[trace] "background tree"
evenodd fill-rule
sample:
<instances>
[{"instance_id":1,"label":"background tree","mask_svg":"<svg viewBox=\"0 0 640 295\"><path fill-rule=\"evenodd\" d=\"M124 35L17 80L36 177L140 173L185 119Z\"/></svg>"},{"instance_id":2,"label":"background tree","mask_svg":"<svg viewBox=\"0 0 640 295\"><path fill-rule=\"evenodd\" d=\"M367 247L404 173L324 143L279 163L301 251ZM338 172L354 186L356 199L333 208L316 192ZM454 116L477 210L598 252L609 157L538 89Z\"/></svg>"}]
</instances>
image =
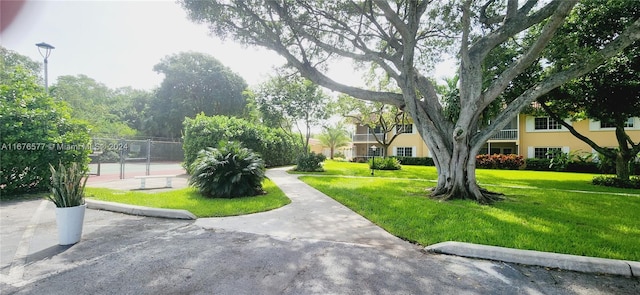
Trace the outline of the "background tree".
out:
<instances>
[{"instance_id":1,"label":"background tree","mask_svg":"<svg viewBox=\"0 0 640 295\"><path fill-rule=\"evenodd\" d=\"M300 135L303 140L303 153L309 152L309 139L311 136L311 128L329 117L330 113L328 108L326 107L329 102L329 97L325 95L320 87L309 80L295 74L286 75L282 74L272 78L261 86L256 97L259 108L262 114L263 122L270 127L279 127L286 131L291 131L294 126L297 128ZM297 125L300 121L304 126L305 132Z\"/></svg>"},{"instance_id":2,"label":"background tree","mask_svg":"<svg viewBox=\"0 0 640 295\"><path fill-rule=\"evenodd\" d=\"M343 124L339 123L334 125L323 126L322 133L317 137L323 145L330 148L330 159L334 159L334 153L337 148L348 146L351 141L351 139Z\"/></svg>"},{"instance_id":3,"label":"background tree","mask_svg":"<svg viewBox=\"0 0 640 295\"><path fill-rule=\"evenodd\" d=\"M137 130L129 126L118 113L118 109L124 107L129 102L117 97L113 90L89 77L85 75L80 75L76 76L64 76L58 77L56 84L52 85L50 95L68 103L71 108L73 117L79 119L89 122L90 126L90 132L92 136L125 137L131 137L137 135Z\"/></svg>"},{"instance_id":4,"label":"background tree","mask_svg":"<svg viewBox=\"0 0 640 295\"><path fill-rule=\"evenodd\" d=\"M620 19L622 26L616 34L599 37L606 41L604 46L591 48L572 63L525 90L508 103L501 105L501 111L484 128L478 124L484 111L498 99L517 77L532 66L537 66L541 53L576 5L577 0L527 1L510 0L464 1L398 1L368 0L356 2L336 1L258 1L251 3L244 1L221 1L181 0L192 20L208 23L216 35L230 37L247 44L261 46L276 51L304 76L321 86L359 98L398 106L409 114L432 154L439 176L432 195L440 199L459 198L488 202L497 196L478 187L475 174L475 157L485 142L505 126L526 107L538 98L564 83L589 72L640 38L640 21L637 16ZM325 74L326 65L337 57L349 59L361 64L374 64L393 80L401 92L373 91L346 85L332 79ZM460 116L454 122L446 118L432 80L428 78L429 72L443 53L457 52L459 63ZM510 40L515 40L517 56L509 60L498 60L507 67L490 77L484 77L485 69L494 67L490 53ZM530 42L516 42L526 36ZM599 9L588 13L602 13Z\"/></svg>"},{"instance_id":5,"label":"background tree","mask_svg":"<svg viewBox=\"0 0 640 295\"><path fill-rule=\"evenodd\" d=\"M1 46L0 47L0 68L7 69L7 70L0 72L0 80L8 80L11 72L9 69L14 68L20 66L25 70L29 72L39 80L41 68L41 64L32 60L28 57L11 50L9 50Z\"/></svg>"},{"instance_id":6,"label":"background tree","mask_svg":"<svg viewBox=\"0 0 640 295\"><path fill-rule=\"evenodd\" d=\"M593 71L556 89L540 99L541 107L553 118L565 127L576 137L589 145L596 151L615 164L617 178L628 182L630 173L630 165L640 152L640 142L635 143L626 132L625 128L629 118L640 116L640 50L637 42L610 59ZM595 2L587 2L579 8L580 12L569 18L568 23L573 26L561 29L560 37L552 42L545 55L551 62L563 66L570 61L563 51L579 54L591 47L604 46L606 41L598 37L614 34L624 26L622 19L640 15L640 6L632 1L609 1L605 7ZM589 118L614 127L619 148L613 149L603 147L593 140L580 133L570 124L564 121L565 118L580 119ZM600 14L591 14L587 12L596 9L605 10ZM606 17L617 14L618 18Z\"/></svg>"},{"instance_id":7,"label":"background tree","mask_svg":"<svg viewBox=\"0 0 640 295\"><path fill-rule=\"evenodd\" d=\"M403 133L404 126L411 123L405 112L396 106L377 102L371 102L362 100L346 95L340 95L335 107L342 116L349 122L358 125L367 127L375 139L382 147L385 152L388 148L399 135ZM386 152L382 157L387 157Z\"/></svg>"},{"instance_id":8,"label":"background tree","mask_svg":"<svg viewBox=\"0 0 640 295\"><path fill-rule=\"evenodd\" d=\"M242 93L247 87L245 80L237 74L233 72L214 57L202 53L188 52L171 55L164 58L161 62L154 66L154 71L166 75L155 96L150 103L149 114L151 118L148 128L152 135L175 138L181 137L182 123L186 117L193 117L201 112L209 116L218 115L241 116L247 104Z\"/></svg>"}]
</instances>

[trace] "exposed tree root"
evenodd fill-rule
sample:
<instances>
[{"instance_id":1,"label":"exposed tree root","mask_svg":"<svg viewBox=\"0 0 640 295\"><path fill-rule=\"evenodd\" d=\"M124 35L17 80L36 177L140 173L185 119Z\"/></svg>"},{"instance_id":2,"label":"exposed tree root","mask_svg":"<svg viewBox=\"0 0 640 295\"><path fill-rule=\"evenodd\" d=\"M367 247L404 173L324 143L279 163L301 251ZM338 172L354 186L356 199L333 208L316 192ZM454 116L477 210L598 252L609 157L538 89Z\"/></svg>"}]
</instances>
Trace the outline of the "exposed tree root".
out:
<instances>
[{"instance_id":1,"label":"exposed tree root","mask_svg":"<svg viewBox=\"0 0 640 295\"><path fill-rule=\"evenodd\" d=\"M479 195L478 195L466 190L441 189L436 191L434 187L431 191L430 197L434 199L443 201L460 199L467 200L472 200L477 202L481 204L491 204L498 201L504 200L504 194L487 190L483 188L479 188Z\"/></svg>"}]
</instances>

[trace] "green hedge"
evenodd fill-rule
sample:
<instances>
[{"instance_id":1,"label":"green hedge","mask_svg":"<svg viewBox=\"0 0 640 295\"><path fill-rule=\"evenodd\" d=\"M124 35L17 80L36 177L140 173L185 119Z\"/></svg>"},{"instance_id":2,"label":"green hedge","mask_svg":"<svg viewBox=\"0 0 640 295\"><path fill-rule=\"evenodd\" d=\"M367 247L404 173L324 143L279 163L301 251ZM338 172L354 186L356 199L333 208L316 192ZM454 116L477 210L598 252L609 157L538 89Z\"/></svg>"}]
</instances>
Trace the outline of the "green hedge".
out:
<instances>
[{"instance_id":1,"label":"green hedge","mask_svg":"<svg viewBox=\"0 0 640 295\"><path fill-rule=\"evenodd\" d=\"M429 157L396 157L400 163L400 164L405 165L414 165L431 166L435 166L433 159Z\"/></svg>"},{"instance_id":2,"label":"green hedge","mask_svg":"<svg viewBox=\"0 0 640 295\"><path fill-rule=\"evenodd\" d=\"M186 118L184 122L184 140L183 144L184 156L184 165L187 170L195 160L199 151L209 147L216 148L219 142L224 141L237 141L242 143L246 147L260 154L267 167L280 166L294 164L302 148L299 140L296 140L294 136L286 133L282 130L269 128L264 126L251 123L245 120L232 117L220 116L209 117L199 113L195 118Z\"/></svg>"}]
</instances>

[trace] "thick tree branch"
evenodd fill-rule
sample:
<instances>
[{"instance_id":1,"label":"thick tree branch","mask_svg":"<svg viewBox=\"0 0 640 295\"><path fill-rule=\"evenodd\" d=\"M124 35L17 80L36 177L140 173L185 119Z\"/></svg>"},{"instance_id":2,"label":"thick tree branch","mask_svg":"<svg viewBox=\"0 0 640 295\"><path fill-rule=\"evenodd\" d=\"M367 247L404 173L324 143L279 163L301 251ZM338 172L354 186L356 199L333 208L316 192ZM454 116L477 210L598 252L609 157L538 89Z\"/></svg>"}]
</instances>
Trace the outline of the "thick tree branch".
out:
<instances>
[{"instance_id":1,"label":"thick tree branch","mask_svg":"<svg viewBox=\"0 0 640 295\"><path fill-rule=\"evenodd\" d=\"M547 114L557 122L569 130L569 132L577 138L586 143L590 146L596 151L610 158L614 158L615 154L608 149L601 147L596 143L587 137L578 132L572 125L568 123L556 113L551 110L544 102L540 104Z\"/></svg>"},{"instance_id":2,"label":"thick tree branch","mask_svg":"<svg viewBox=\"0 0 640 295\"><path fill-rule=\"evenodd\" d=\"M517 18L521 21L512 21L505 23L500 27L489 34L481 38L471 45L470 52L470 56L473 56L477 60L483 60L490 51L497 46L518 33L529 28L534 25L539 23L546 19L555 13L562 13L557 9L561 4L566 9L571 10L571 8L579 0L553 0L553 1L531 15L527 15L525 11L528 13L527 7L522 7L515 18Z\"/></svg>"},{"instance_id":3,"label":"thick tree branch","mask_svg":"<svg viewBox=\"0 0 640 295\"><path fill-rule=\"evenodd\" d=\"M531 104L534 100L569 81L585 74L595 69L606 61L614 56L624 49L640 39L640 19L638 19L629 26L620 35L598 52L592 55L591 59L587 63L576 64L563 71L556 73L525 91L512 102L495 118L491 124L473 136L472 141L472 145L484 144L492 136L507 125L511 119L515 117L527 106Z\"/></svg>"},{"instance_id":4,"label":"thick tree branch","mask_svg":"<svg viewBox=\"0 0 640 295\"><path fill-rule=\"evenodd\" d=\"M508 87L512 80L516 77L532 64L538 57L555 34L558 28L560 28L564 22L574 4L572 4L568 0L566 3L566 7L562 7L562 5L558 7L558 13L554 13L548 22L545 26L537 39L524 54L510 65L507 69L502 72L498 78L493 81L486 91L482 94L481 99L482 103L481 108L484 109L493 101Z\"/></svg>"}]
</instances>

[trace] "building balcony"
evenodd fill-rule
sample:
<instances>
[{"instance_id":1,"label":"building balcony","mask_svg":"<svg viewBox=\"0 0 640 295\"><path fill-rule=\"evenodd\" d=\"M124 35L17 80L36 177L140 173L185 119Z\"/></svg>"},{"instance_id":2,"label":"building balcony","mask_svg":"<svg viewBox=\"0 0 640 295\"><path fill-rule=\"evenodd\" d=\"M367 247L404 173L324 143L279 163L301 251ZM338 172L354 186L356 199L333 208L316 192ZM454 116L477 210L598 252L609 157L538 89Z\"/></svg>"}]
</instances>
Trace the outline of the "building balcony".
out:
<instances>
[{"instance_id":1,"label":"building balcony","mask_svg":"<svg viewBox=\"0 0 640 295\"><path fill-rule=\"evenodd\" d=\"M518 130L516 129L502 129L504 130L500 130L497 134L493 136L490 140L517 140L518 138Z\"/></svg>"},{"instance_id":2,"label":"building balcony","mask_svg":"<svg viewBox=\"0 0 640 295\"><path fill-rule=\"evenodd\" d=\"M373 134L354 134L352 140L353 143L361 143L376 142L375 138ZM382 133L378 133L375 135L379 138L381 138L385 135Z\"/></svg>"}]
</instances>

